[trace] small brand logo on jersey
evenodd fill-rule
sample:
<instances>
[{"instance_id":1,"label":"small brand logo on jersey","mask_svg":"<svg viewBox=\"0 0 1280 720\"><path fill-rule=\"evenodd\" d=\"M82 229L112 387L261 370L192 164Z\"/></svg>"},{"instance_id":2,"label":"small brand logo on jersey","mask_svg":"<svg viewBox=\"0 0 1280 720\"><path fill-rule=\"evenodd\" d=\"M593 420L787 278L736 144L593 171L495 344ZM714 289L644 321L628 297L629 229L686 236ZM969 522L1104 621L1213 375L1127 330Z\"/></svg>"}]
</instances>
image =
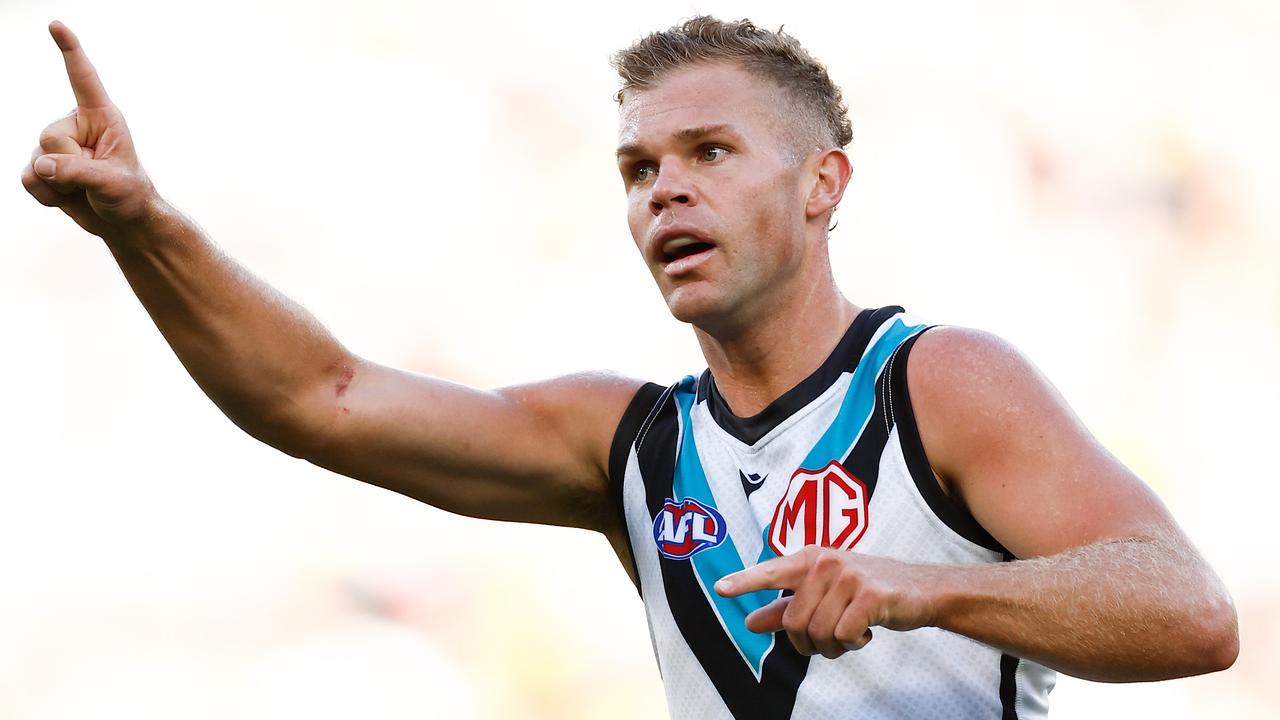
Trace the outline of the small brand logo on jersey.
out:
<instances>
[{"instance_id":1,"label":"small brand logo on jersey","mask_svg":"<svg viewBox=\"0 0 1280 720\"><path fill-rule=\"evenodd\" d=\"M745 494L749 497L755 491L761 487L767 478L769 474L761 475L754 473L749 474L739 469L739 477Z\"/></svg>"},{"instance_id":2,"label":"small brand logo on jersey","mask_svg":"<svg viewBox=\"0 0 1280 720\"><path fill-rule=\"evenodd\" d=\"M770 547L780 556L796 553L806 545L818 545L846 550L853 548L865 532L867 525L867 491L865 485L838 462L833 461L820 471L800 469L794 474L773 515L768 540Z\"/></svg>"},{"instance_id":3,"label":"small brand logo on jersey","mask_svg":"<svg viewBox=\"0 0 1280 720\"><path fill-rule=\"evenodd\" d=\"M726 525L723 517L716 509L691 498L685 498L679 501L667 499L654 521L653 534L658 551L665 557L676 560L686 559L703 550L719 545L726 536Z\"/></svg>"}]
</instances>

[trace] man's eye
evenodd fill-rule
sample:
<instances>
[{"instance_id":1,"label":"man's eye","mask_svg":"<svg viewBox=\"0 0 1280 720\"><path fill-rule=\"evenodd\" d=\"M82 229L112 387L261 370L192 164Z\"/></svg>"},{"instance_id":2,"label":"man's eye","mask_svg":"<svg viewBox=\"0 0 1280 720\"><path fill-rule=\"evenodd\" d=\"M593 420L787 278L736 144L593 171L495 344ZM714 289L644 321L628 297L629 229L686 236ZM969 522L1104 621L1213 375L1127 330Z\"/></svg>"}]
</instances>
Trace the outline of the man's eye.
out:
<instances>
[{"instance_id":1,"label":"man's eye","mask_svg":"<svg viewBox=\"0 0 1280 720\"><path fill-rule=\"evenodd\" d=\"M703 150L702 159L708 162L713 162L722 158L727 152L725 148L717 146L709 146Z\"/></svg>"},{"instance_id":2,"label":"man's eye","mask_svg":"<svg viewBox=\"0 0 1280 720\"><path fill-rule=\"evenodd\" d=\"M650 165L642 165L633 170L633 176L636 181L640 182L644 182L652 178L655 172L655 168Z\"/></svg>"}]
</instances>

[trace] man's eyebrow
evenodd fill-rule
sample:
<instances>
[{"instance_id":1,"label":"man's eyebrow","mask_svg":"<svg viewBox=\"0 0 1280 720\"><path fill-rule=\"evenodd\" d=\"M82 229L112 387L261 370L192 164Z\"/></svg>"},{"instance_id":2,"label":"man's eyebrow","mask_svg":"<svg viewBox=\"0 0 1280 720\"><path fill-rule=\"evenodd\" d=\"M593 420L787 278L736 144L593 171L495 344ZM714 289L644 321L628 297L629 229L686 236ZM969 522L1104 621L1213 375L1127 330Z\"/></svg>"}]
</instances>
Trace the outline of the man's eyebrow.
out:
<instances>
[{"instance_id":1,"label":"man's eyebrow","mask_svg":"<svg viewBox=\"0 0 1280 720\"><path fill-rule=\"evenodd\" d=\"M677 138L687 141L695 141L707 136L717 134L724 134L737 135L731 125L727 124L715 124L697 127L682 129L673 133Z\"/></svg>"},{"instance_id":2,"label":"man's eyebrow","mask_svg":"<svg viewBox=\"0 0 1280 720\"><path fill-rule=\"evenodd\" d=\"M726 134L738 137L737 133L731 125L721 123L681 129L671 133L676 139L686 142L693 142L708 136L718 134ZM627 142L618 146L615 156L619 158L641 154L642 146L640 142Z\"/></svg>"},{"instance_id":3,"label":"man's eyebrow","mask_svg":"<svg viewBox=\"0 0 1280 720\"><path fill-rule=\"evenodd\" d=\"M627 142L618 146L615 153L615 157L620 158L627 156L631 156L639 154L641 146L639 142Z\"/></svg>"}]
</instances>

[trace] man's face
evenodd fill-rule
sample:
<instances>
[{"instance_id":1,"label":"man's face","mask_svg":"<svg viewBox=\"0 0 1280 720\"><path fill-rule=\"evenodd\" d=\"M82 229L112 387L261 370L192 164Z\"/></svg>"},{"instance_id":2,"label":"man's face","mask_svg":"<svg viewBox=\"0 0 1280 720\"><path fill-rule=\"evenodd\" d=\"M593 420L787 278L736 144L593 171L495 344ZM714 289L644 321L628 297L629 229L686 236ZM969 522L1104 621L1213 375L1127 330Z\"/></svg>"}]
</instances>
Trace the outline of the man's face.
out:
<instances>
[{"instance_id":1,"label":"man's face","mask_svg":"<svg viewBox=\"0 0 1280 720\"><path fill-rule=\"evenodd\" d=\"M741 325L790 292L807 253L805 199L802 164L789 163L790 148L779 130L786 95L766 81L755 78L731 63L693 65L673 72L651 88L627 94L622 105L618 162L628 196L628 223L633 237L675 318L704 327Z\"/></svg>"}]
</instances>

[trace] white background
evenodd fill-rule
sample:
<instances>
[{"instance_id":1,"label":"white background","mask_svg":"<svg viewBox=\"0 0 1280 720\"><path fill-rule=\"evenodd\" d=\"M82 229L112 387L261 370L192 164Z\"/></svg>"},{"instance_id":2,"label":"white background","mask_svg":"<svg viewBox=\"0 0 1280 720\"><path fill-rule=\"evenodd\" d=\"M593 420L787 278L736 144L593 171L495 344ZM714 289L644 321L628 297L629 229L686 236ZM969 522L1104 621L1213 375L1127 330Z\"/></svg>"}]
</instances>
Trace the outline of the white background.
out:
<instances>
[{"instance_id":1,"label":"white background","mask_svg":"<svg viewBox=\"0 0 1280 720\"><path fill-rule=\"evenodd\" d=\"M786 28L829 66L852 108L854 177L833 236L833 262L843 290L858 305L900 304L932 321L976 326L1008 336L1050 376L1098 436L1156 489L1229 585L1241 614L1242 658L1225 674L1156 684L1109 686L1064 679L1053 695L1054 717L1261 718L1280 703L1273 656L1280 648L1280 583L1274 570L1276 368L1280 363L1279 140L1280 12L1269 2L845 2L838 6L765 3L521 4L408 2L14 2L0 0L0 176L0 718L660 717L666 710L639 600L602 538L586 532L465 520L286 457L242 434L196 389L138 304L99 241L26 195L18 178L41 129L75 104L46 23L59 18L76 31L129 124L155 184L234 256L318 315L350 348L377 361L487 387L599 367L665 383L704 367L688 328L671 320L631 244L613 155L616 117L609 53L699 11Z\"/></svg>"}]
</instances>

